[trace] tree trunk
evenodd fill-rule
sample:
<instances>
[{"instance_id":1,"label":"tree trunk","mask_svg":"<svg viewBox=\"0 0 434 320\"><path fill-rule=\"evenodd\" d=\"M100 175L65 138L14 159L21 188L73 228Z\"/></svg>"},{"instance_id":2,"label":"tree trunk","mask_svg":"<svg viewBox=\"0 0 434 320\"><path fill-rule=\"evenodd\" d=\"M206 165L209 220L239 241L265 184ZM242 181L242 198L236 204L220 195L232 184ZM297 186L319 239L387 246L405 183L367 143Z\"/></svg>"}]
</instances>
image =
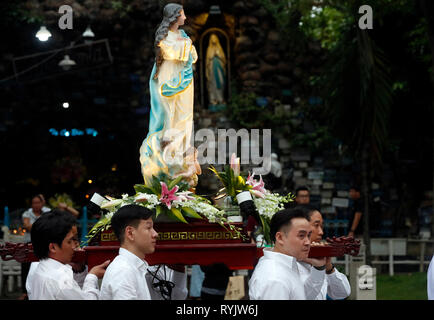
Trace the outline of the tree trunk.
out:
<instances>
[{"instance_id":1,"label":"tree trunk","mask_svg":"<svg viewBox=\"0 0 434 320\"><path fill-rule=\"evenodd\" d=\"M362 196L364 201L363 218L363 240L366 247L365 255L366 257L366 264L369 265L371 264L370 236L369 219L370 212L369 207L369 181L370 179L368 165L369 158L368 154L369 146L368 142L364 142L362 153L362 165L361 169L362 181Z\"/></svg>"}]
</instances>

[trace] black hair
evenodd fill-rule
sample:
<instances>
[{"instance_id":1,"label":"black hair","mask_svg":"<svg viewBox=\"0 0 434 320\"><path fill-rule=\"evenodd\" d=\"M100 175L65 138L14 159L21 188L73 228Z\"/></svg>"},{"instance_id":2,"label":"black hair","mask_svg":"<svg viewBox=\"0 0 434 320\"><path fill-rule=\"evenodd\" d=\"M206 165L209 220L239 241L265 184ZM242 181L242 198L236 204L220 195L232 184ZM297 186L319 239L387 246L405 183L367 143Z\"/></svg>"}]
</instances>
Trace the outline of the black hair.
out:
<instances>
[{"instance_id":1,"label":"black hair","mask_svg":"<svg viewBox=\"0 0 434 320\"><path fill-rule=\"evenodd\" d=\"M349 190L353 189L357 191L357 192L361 192L361 188L357 185L351 185L351 188L350 186Z\"/></svg>"},{"instance_id":2,"label":"black hair","mask_svg":"<svg viewBox=\"0 0 434 320\"><path fill-rule=\"evenodd\" d=\"M61 248L62 243L66 236L76 224L76 218L68 212L57 209L51 211L43 214L33 223L31 230L31 240L33 247L34 254L40 259L48 258L50 243L57 243Z\"/></svg>"},{"instance_id":3,"label":"black hair","mask_svg":"<svg viewBox=\"0 0 434 320\"><path fill-rule=\"evenodd\" d=\"M31 199L31 202L34 198L38 198L41 202L44 202L44 198L43 198L42 194L35 194L37 195L33 195Z\"/></svg>"},{"instance_id":4,"label":"black hair","mask_svg":"<svg viewBox=\"0 0 434 320\"><path fill-rule=\"evenodd\" d=\"M310 204L300 204L295 207L294 208L294 209L298 209L303 211L309 216L309 220L310 218L315 211L316 211L320 212L318 208Z\"/></svg>"},{"instance_id":5,"label":"black hair","mask_svg":"<svg viewBox=\"0 0 434 320\"><path fill-rule=\"evenodd\" d=\"M111 226L116 236L122 245L124 238L124 231L127 226L132 226L136 229L139 224L141 220L146 220L150 218L154 213L149 209L139 205L131 204L121 207L112 217L111 222Z\"/></svg>"},{"instance_id":6,"label":"black hair","mask_svg":"<svg viewBox=\"0 0 434 320\"><path fill-rule=\"evenodd\" d=\"M292 219L297 218L303 218L309 221L310 219L309 215L305 211L298 208L293 208L291 209L285 209L278 212L274 214L271 220L270 225L270 236L272 241L275 242L276 238L275 237L276 233L282 229L283 227L290 226Z\"/></svg>"},{"instance_id":7,"label":"black hair","mask_svg":"<svg viewBox=\"0 0 434 320\"><path fill-rule=\"evenodd\" d=\"M304 186L301 186L297 188L295 192L296 197L297 196L299 191L306 191L310 192L309 191L308 187Z\"/></svg>"}]
</instances>

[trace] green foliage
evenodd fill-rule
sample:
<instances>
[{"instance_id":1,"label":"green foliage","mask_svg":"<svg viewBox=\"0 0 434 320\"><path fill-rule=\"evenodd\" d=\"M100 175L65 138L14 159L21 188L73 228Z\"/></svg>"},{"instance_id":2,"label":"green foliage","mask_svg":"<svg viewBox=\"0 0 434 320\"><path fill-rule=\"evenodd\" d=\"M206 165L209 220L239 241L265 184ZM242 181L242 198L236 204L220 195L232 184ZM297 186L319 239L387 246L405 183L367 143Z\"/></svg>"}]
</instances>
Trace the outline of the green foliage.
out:
<instances>
[{"instance_id":1,"label":"green foliage","mask_svg":"<svg viewBox=\"0 0 434 320\"><path fill-rule=\"evenodd\" d=\"M232 121L240 127L248 129L259 128L273 128L284 124L288 119L288 118L284 112L280 111L281 101L269 99L268 105L264 107L258 105L257 100L258 96L254 93L250 92L244 92L240 94L234 93L232 96L227 109L227 115L231 121Z\"/></svg>"},{"instance_id":2,"label":"green foliage","mask_svg":"<svg viewBox=\"0 0 434 320\"><path fill-rule=\"evenodd\" d=\"M121 19L122 18L126 17L132 10L132 8L131 4L123 3L129 1L115 0L111 0L110 2L112 9L116 10L119 14Z\"/></svg>"},{"instance_id":3,"label":"green foliage","mask_svg":"<svg viewBox=\"0 0 434 320\"><path fill-rule=\"evenodd\" d=\"M313 10L308 14L304 15L301 19L301 24L300 28L306 35L308 37L319 41L322 47L328 50L332 50L338 44L343 30L354 20L350 17L346 16L340 11L332 7L325 7L321 10Z\"/></svg>"},{"instance_id":4,"label":"green foliage","mask_svg":"<svg viewBox=\"0 0 434 320\"><path fill-rule=\"evenodd\" d=\"M250 189L249 188L244 179L241 175L235 178L233 171L229 165L224 165L224 172L219 172L211 165L209 169L217 176L217 178L221 181L224 186L227 195L231 196L234 202L236 202L236 195L242 191L246 191Z\"/></svg>"}]
</instances>

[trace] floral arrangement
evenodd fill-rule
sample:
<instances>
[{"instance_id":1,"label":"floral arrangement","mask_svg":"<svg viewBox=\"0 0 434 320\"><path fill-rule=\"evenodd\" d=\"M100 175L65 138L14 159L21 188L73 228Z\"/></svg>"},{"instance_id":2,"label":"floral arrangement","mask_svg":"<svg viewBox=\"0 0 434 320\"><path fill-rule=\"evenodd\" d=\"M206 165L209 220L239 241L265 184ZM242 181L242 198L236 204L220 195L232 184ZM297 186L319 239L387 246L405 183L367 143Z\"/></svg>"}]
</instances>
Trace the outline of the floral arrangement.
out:
<instances>
[{"instance_id":1,"label":"floral arrangement","mask_svg":"<svg viewBox=\"0 0 434 320\"><path fill-rule=\"evenodd\" d=\"M88 234L86 243L99 232L106 230L110 227L111 218L116 211L123 206L130 204L134 204L141 205L149 209L154 210L157 218L161 215L165 215L179 222L188 223L187 218L200 219L206 219L212 223L218 223L227 230L233 232L239 236L243 236L236 227L227 221L224 211L219 209L212 205L210 201L200 196L194 194L188 190L189 186L187 182L183 181L181 177L171 180L164 173L160 173L157 177L153 176L151 185L136 184L134 188L137 194L130 196L124 193L120 199L105 196L108 200L103 201L100 208L108 211L93 227Z\"/></svg>"},{"instance_id":2,"label":"floral arrangement","mask_svg":"<svg viewBox=\"0 0 434 320\"><path fill-rule=\"evenodd\" d=\"M289 192L287 196L282 196L277 193L273 193L266 189L261 174L259 181L254 178L255 173L249 174L247 178L242 177L240 170L240 158L237 158L235 154L232 154L230 162L230 166L225 166L223 172L219 172L212 166L209 168L217 177L222 183L224 187L220 192L224 192L231 197L234 204L237 201L235 196L244 191L248 191L251 193L253 201L259 216L263 235L266 242L271 244L271 240L269 234L271 217L277 212L283 209L285 204L294 200L294 196Z\"/></svg>"},{"instance_id":3,"label":"floral arrangement","mask_svg":"<svg viewBox=\"0 0 434 320\"><path fill-rule=\"evenodd\" d=\"M65 204L69 207L75 207L75 204L72 199L69 195L65 193L59 194L56 193L54 196L49 198L48 203L51 208L57 208L61 202Z\"/></svg>"}]
</instances>

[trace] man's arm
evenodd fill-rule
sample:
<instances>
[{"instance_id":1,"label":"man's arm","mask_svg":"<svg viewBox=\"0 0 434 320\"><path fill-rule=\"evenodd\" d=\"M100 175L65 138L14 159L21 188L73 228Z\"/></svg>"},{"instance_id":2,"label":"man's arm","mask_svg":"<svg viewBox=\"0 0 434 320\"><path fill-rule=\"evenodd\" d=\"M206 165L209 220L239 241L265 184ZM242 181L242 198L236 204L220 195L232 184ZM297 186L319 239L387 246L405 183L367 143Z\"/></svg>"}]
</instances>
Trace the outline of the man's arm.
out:
<instances>
[{"instance_id":1,"label":"man's arm","mask_svg":"<svg viewBox=\"0 0 434 320\"><path fill-rule=\"evenodd\" d=\"M330 273L326 275L328 285L327 288L327 293L330 298L334 300L344 299L348 297L351 293L351 288L348 280L346 276L339 272L333 265L332 270L328 271Z\"/></svg>"},{"instance_id":2,"label":"man's arm","mask_svg":"<svg viewBox=\"0 0 434 320\"><path fill-rule=\"evenodd\" d=\"M355 212L354 217L354 219L349 233L348 236L350 236L354 237L354 233L357 228L359 223L362 216L362 212L358 211L359 212Z\"/></svg>"}]
</instances>

